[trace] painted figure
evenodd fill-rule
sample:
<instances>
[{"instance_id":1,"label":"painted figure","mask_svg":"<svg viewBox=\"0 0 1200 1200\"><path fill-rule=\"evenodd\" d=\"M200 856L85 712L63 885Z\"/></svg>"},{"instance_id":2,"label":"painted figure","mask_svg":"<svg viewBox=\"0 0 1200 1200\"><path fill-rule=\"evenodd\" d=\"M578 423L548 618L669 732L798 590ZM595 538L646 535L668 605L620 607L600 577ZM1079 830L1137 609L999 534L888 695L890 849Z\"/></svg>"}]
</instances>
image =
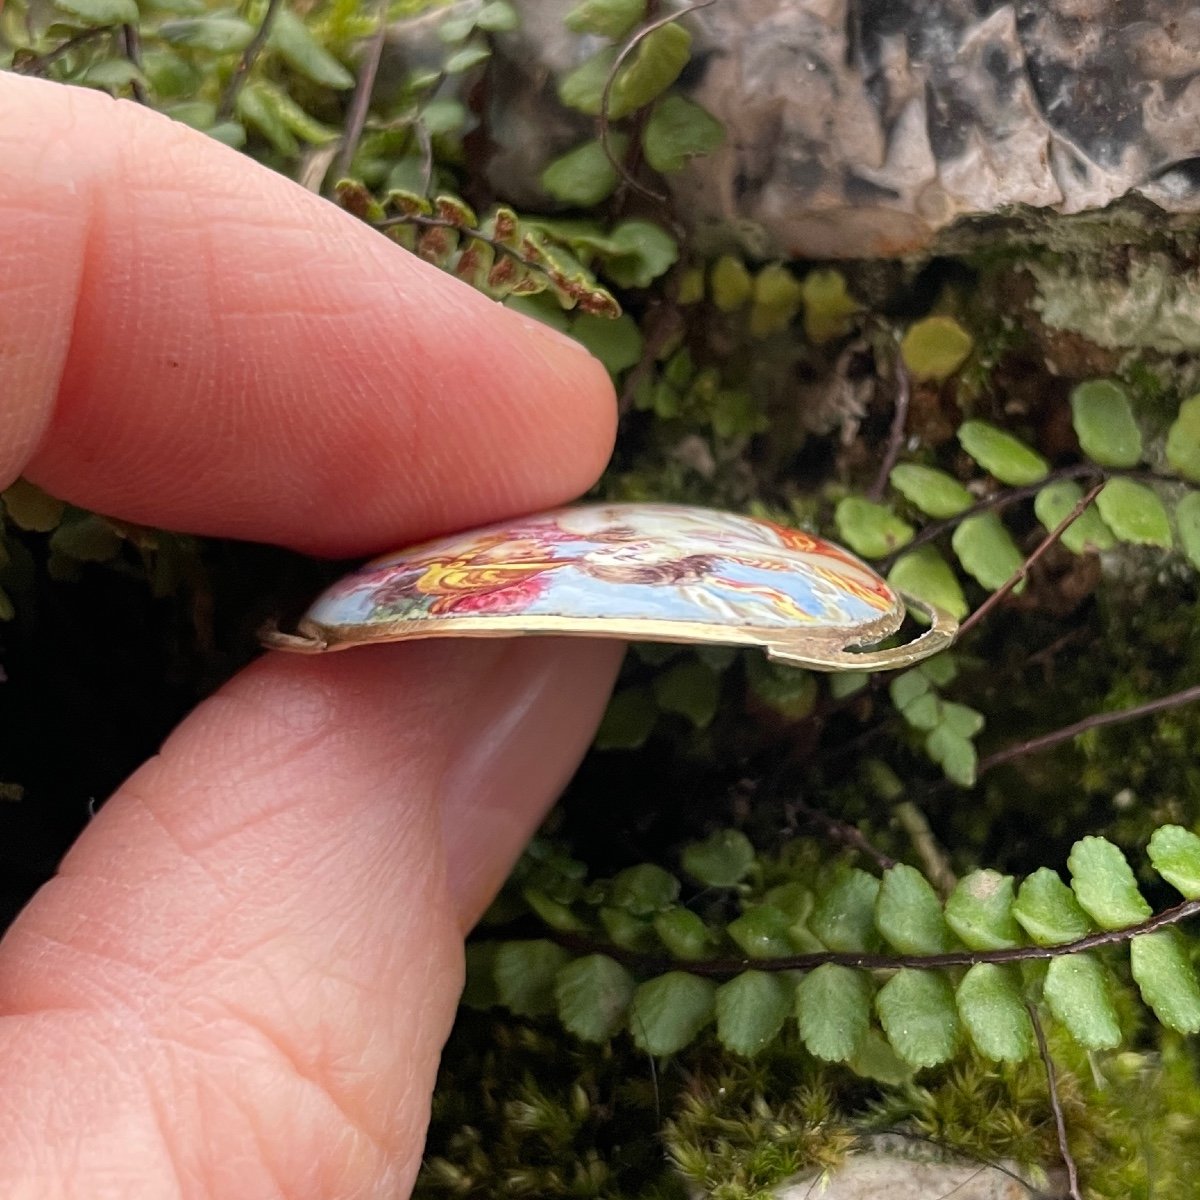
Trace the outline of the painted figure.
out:
<instances>
[{"instance_id":1,"label":"painted figure","mask_svg":"<svg viewBox=\"0 0 1200 1200\"><path fill-rule=\"evenodd\" d=\"M428 618L506 614L688 621L764 627L850 627L873 621L895 609L896 599L884 581L850 554L808 534L746 516L678 506L601 504L560 510L455 537L440 539L374 561L323 595L309 616L325 625L385 623Z\"/></svg>"}]
</instances>

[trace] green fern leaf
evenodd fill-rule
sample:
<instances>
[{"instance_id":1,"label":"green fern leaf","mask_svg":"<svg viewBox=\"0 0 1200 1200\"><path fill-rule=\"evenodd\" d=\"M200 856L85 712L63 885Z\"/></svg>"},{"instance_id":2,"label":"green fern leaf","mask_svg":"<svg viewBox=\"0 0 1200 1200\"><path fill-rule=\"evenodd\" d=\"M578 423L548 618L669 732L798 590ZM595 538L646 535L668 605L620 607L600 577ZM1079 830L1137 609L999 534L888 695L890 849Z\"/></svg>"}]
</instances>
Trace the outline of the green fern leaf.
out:
<instances>
[{"instance_id":1,"label":"green fern leaf","mask_svg":"<svg viewBox=\"0 0 1200 1200\"><path fill-rule=\"evenodd\" d=\"M1043 987L1044 997L1053 1015L1080 1045L1090 1050L1110 1049L1120 1044L1121 1034L1117 1013L1113 1004L1105 968L1095 956L1088 953L1061 956L1050 961Z\"/></svg>"},{"instance_id":2,"label":"green fern leaf","mask_svg":"<svg viewBox=\"0 0 1200 1200\"><path fill-rule=\"evenodd\" d=\"M559 970L554 987L559 1019L568 1031L585 1041L604 1042L613 1036L620 1027L633 996L635 988L634 980L625 968L606 955L592 954L574 961Z\"/></svg>"},{"instance_id":3,"label":"green fern leaf","mask_svg":"<svg viewBox=\"0 0 1200 1200\"><path fill-rule=\"evenodd\" d=\"M857 868L841 867L837 873L832 884L817 900L808 923L809 929L828 949L839 952L862 952L877 949L881 943L875 924L875 908L880 888L880 880Z\"/></svg>"},{"instance_id":4,"label":"green fern leaf","mask_svg":"<svg viewBox=\"0 0 1200 1200\"><path fill-rule=\"evenodd\" d=\"M1121 850L1111 842L1099 837L1085 837L1073 846L1068 861L1073 890L1080 905L1102 930L1122 929L1138 923L1151 915L1152 909L1138 889L1133 872Z\"/></svg>"},{"instance_id":5,"label":"green fern leaf","mask_svg":"<svg viewBox=\"0 0 1200 1200\"><path fill-rule=\"evenodd\" d=\"M845 1062L853 1059L864 1043L870 1024L870 1008L873 989L870 977L866 972L835 964L825 964L808 973L801 981L796 991L796 1013L801 1037L807 1049L816 1057L828 1061Z\"/></svg>"},{"instance_id":6,"label":"green fern leaf","mask_svg":"<svg viewBox=\"0 0 1200 1200\"><path fill-rule=\"evenodd\" d=\"M719 830L701 842L690 844L684 848L681 857L682 867L689 876L705 886L724 888L735 886L749 874L755 862L755 850L746 835L736 830Z\"/></svg>"},{"instance_id":7,"label":"green fern leaf","mask_svg":"<svg viewBox=\"0 0 1200 1200\"><path fill-rule=\"evenodd\" d=\"M1043 867L1026 878L1019 888L1013 908L1013 916L1037 945L1052 946L1075 941L1093 931L1093 926L1072 891L1052 869Z\"/></svg>"},{"instance_id":8,"label":"green fern leaf","mask_svg":"<svg viewBox=\"0 0 1200 1200\"><path fill-rule=\"evenodd\" d=\"M715 1003L718 1038L727 1049L744 1057L753 1057L778 1037L792 1005L791 989L786 979L780 975L758 971L747 971L717 988Z\"/></svg>"},{"instance_id":9,"label":"green fern leaf","mask_svg":"<svg viewBox=\"0 0 1200 1200\"><path fill-rule=\"evenodd\" d=\"M944 975L938 972L903 969L885 984L876 997L876 1009L885 1033L892 1046L905 1061L917 1068L936 1066L952 1058L959 1044L961 1029L952 988Z\"/></svg>"},{"instance_id":10,"label":"green fern leaf","mask_svg":"<svg viewBox=\"0 0 1200 1200\"><path fill-rule=\"evenodd\" d=\"M971 420L964 423L958 431L958 438L965 451L982 467L1002 483L1017 486L1027 486L1044 478L1049 471L1049 464L1044 458L1018 439L998 427L979 420Z\"/></svg>"},{"instance_id":11,"label":"green fern leaf","mask_svg":"<svg viewBox=\"0 0 1200 1200\"><path fill-rule=\"evenodd\" d=\"M1019 986L1019 976L1011 968L992 963L978 963L970 968L959 985L956 996L959 1015L977 1049L984 1057L994 1061L1019 1062L1030 1056L1035 1049L1035 1036L1032 1022Z\"/></svg>"},{"instance_id":12,"label":"green fern leaf","mask_svg":"<svg viewBox=\"0 0 1200 1200\"><path fill-rule=\"evenodd\" d=\"M1156 871L1188 900L1200 899L1200 837L1188 830L1176 825L1166 825L1155 830L1149 843L1148 855Z\"/></svg>"},{"instance_id":13,"label":"green fern leaf","mask_svg":"<svg viewBox=\"0 0 1200 1200\"><path fill-rule=\"evenodd\" d=\"M668 872L652 863L642 863L619 872L611 882L608 898L609 904L626 911L637 917L649 917L670 908L678 898L681 886L679 880Z\"/></svg>"},{"instance_id":14,"label":"green fern leaf","mask_svg":"<svg viewBox=\"0 0 1200 1200\"><path fill-rule=\"evenodd\" d=\"M949 950L954 942L944 917L941 904L931 885L921 872L906 864L899 864L884 873L876 904L876 926L886 941L902 954L938 954Z\"/></svg>"},{"instance_id":15,"label":"green fern leaf","mask_svg":"<svg viewBox=\"0 0 1200 1200\"><path fill-rule=\"evenodd\" d=\"M945 908L945 920L952 930L970 949L988 951L1012 948L1023 944L1021 929L1013 915L1014 891L1013 878L991 870L978 870L962 878L948 899Z\"/></svg>"},{"instance_id":16,"label":"green fern leaf","mask_svg":"<svg viewBox=\"0 0 1200 1200\"><path fill-rule=\"evenodd\" d=\"M698 960L707 956L713 948L713 935L701 917L691 910L683 907L675 907L654 917L654 929L663 944L674 957L685 960Z\"/></svg>"},{"instance_id":17,"label":"green fern leaf","mask_svg":"<svg viewBox=\"0 0 1200 1200\"><path fill-rule=\"evenodd\" d=\"M641 984L636 990L630 1009L628 1026L637 1047L655 1057L673 1054L687 1046L712 1019L714 1014L716 987L711 981L682 972L671 972Z\"/></svg>"},{"instance_id":18,"label":"green fern leaf","mask_svg":"<svg viewBox=\"0 0 1200 1200\"><path fill-rule=\"evenodd\" d=\"M1181 1033L1192 1034L1200 1031L1200 987L1183 939L1178 930L1171 928L1133 939L1130 949L1132 974L1145 1001L1162 1024Z\"/></svg>"},{"instance_id":19,"label":"green fern leaf","mask_svg":"<svg viewBox=\"0 0 1200 1200\"><path fill-rule=\"evenodd\" d=\"M964 570L990 591L995 591L1005 584L1024 564L1024 557L997 513L986 512L965 519L954 531L951 538L951 544ZM1023 582L1015 589L1018 593L1025 587Z\"/></svg>"},{"instance_id":20,"label":"green fern leaf","mask_svg":"<svg viewBox=\"0 0 1200 1200\"><path fill-rule=\"evenodd\" d=\"M1129 399L1123 388L1111 380L1093 380L1081 384L1074 389L1070 398L1074 427L1084 453L1095 462L1108 467L1131 468L1141 461L1143 450L1141 433L1135 421Z\"/></svg>"},{"instance_id":21,"label":"green fern leaf","mask_svg":"<svg viewBox=\"0 0 1200 1200\"><path fill-rule=\"evenodd\" d=\"M557 974L570 960L570 953L550 940L540 940L504 942L497 950L493 968L499 1002L519 1016L539 1016L556 1012L555 984Z\"/></svg>"}]
</instances>

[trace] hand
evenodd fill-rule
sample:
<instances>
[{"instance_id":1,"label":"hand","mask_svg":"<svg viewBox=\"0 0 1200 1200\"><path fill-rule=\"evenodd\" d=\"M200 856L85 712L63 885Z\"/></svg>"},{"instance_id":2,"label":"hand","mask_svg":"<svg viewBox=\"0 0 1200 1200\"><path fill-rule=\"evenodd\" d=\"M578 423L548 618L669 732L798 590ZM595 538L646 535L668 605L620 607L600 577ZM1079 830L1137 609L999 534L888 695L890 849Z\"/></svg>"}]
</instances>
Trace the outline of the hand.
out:
<instances>
[{"instance_id":1,"label":"hand","mask_svg":"<svg viewBox=\"0 0 1200 1200\"><path fill-rule=\"evenodd\" d=\"M199 708L109 802L0 945L0 1187L5 1199L402 1197L419 1167L430 1093L461 985L462 941L583 752L615 672L619 650L595 641L415 642L314 658L268 654ZM575 345L449 279L324 202L202 136L131 105L34 80L0 77L0 487L21 473L59 497L120 518L201 533L274 541L315 553L354 556L571 499L595 479L610 449L615 410L604 370Z\"/></svg>"}]
</instances>

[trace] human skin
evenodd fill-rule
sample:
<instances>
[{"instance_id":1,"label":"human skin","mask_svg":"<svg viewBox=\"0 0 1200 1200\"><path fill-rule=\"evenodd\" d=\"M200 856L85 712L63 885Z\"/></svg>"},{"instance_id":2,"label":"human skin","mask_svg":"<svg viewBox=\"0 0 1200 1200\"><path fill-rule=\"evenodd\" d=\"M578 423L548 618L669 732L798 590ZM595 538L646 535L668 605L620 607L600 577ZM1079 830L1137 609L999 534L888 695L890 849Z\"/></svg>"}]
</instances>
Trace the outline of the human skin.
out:
<instances>
[{"instance_id":1,"label":"human skin","mask_svg":"<svg viewBox=\"0 0 1200 1200\"><path fill-rule=\"evenodd\" d=\"M407 1196L419 1163L436 1066L462 984L462 941L583 753L615 673L620 649L598 641L526 640L411 643L313 658L267 654L201 706L106 804L0 945L0 1193L6 1200L208 1198L385 1198ZM324 555L355 556L570 500L596 479L610 449L616 415L605 371L578 347L455 282L307 192L188 129L98 94L0 74L0 487L21 474L66 500L119 518L199 533L261 539Z\"/></svg>"}]
</instances>

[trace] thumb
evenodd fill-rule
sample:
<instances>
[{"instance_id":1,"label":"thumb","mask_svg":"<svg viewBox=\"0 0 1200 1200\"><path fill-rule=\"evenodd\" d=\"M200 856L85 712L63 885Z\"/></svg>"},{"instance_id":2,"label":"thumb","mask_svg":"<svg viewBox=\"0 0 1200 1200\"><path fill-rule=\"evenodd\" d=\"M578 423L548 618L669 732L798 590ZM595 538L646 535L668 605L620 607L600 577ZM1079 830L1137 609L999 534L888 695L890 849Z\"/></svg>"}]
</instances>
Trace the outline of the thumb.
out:
<instances>
[{"instance_id":1,"label":"thumb","mask_svg":"<svg viewBox=\"0 0 1200 1200\"><path fill-rule=\"evenodd\" d=\"M582 752L616 668L618 651L607 642L486 641L379 646L315 659L269 655L200 707L107 805L0 946L0 1072L0 1194L10 1198L58 1196L347 1198L406 1194L418 1168L439 1051L451 1024L461 984L461 934L482 909Z\"/></svg>"}]
</instances>

